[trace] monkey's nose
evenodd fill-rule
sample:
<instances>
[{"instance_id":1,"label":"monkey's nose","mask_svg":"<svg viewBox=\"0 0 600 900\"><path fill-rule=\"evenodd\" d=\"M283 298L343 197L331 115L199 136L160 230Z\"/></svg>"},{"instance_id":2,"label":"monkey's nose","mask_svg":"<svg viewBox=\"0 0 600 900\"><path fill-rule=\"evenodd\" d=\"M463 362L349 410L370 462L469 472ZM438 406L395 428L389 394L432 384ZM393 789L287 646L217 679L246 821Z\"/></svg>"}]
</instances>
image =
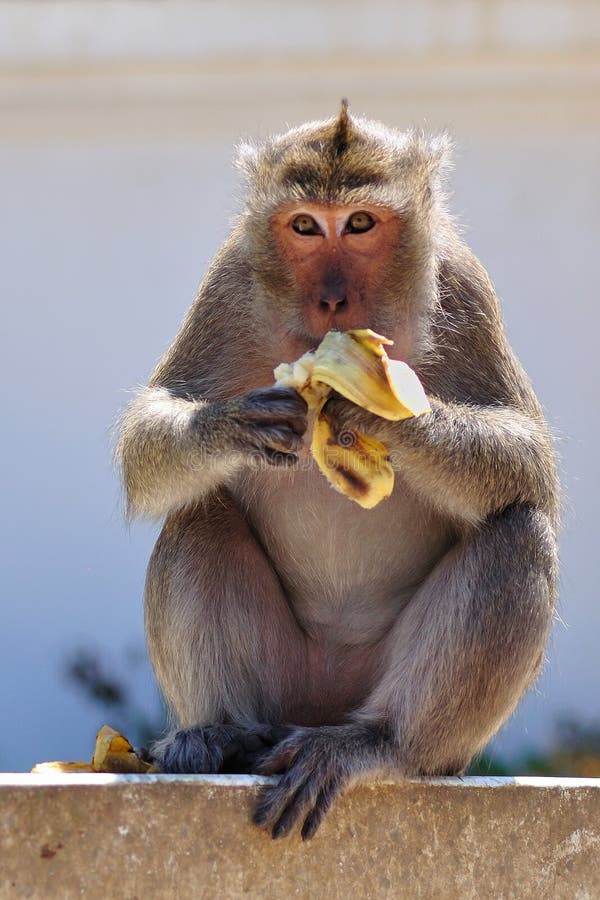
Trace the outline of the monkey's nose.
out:
<instances>
[{"instance_id":1,"label":"monkey's nose","mask_svg":"<svg viewBox=\"0 0 600 900\"><path fill-rule=\"evenodd\" d=\"M328 313L333 313L337 310L346 306L347 306L347 297L345 296L330 295L321 299L320 304L322 311Z\"/></svg>"}]
</instances>

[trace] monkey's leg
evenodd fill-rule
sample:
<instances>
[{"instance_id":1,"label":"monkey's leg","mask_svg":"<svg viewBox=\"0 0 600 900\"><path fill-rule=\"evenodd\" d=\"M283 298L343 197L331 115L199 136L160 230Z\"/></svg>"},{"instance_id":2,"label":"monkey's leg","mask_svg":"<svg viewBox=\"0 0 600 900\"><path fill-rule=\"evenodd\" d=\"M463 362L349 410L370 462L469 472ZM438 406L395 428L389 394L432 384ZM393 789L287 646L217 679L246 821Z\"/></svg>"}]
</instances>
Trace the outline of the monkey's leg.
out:
<instances>
[{"instance_id":1,"label":"monkey's leg","mask_svg":"<svg viewBox=\"0 0 600 900\"><path fill-rule=\"evenodd\" d=\"M278 722L281 701L290 691L290 684L304 664L305 638L293 617L276 575L263 551L228 494L224 490L209 501L168 518L151 557L146 585L146 627L150 656L165 700L180 728L155 745L153 752L164 770L192 772L218 771L223 767L252 769L254 756L262 754L280 738L282 729L260 724Z\"/></svg>"},{"instance_id":2,"label":"monkey's leg","mask_svg":"<svg viewBox=\"0 0 600 900\"><path fill-rule=\"evenodd\" d=\"M551 522L543 512L527 506L515 506L491 518L484 526L447 553L400 616L388 640L388 669L364 708L362 716L388 715L401 742L402 768L416 774L446 774L460 772L506 720L539 671L552 621L556 590L556 544Z\"/></svg>"},{"instance_id":3,"label":"monkey's leg","mask_svg":"<svg viewBox=\"0 0 600 900\"><path fill-rule=\"evenodd\" d=\"M266 792L256 814L256 824L272 827L274 836L285 834L303 817L302 837L312 836L337 793L363 775L393 769L405 775L459 773L505 721L539 670L553 614L556 551L552 529L545 515L529 507L514 507L494 517L447 553L400 614L385 643L382 676L367 702L354 716L357 724L319 729L299 729L275 748L263 770L267 772L284 771L280 784Z\"/></svg>"}]
</instances>

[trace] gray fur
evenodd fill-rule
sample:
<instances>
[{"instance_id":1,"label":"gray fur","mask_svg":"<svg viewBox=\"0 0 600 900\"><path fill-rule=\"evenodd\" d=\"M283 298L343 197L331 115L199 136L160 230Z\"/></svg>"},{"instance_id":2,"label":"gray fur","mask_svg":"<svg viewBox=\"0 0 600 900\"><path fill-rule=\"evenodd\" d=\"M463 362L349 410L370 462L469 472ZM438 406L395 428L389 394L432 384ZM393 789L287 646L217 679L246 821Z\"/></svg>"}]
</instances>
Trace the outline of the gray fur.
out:
<instances>
[{"instance_id":1,"label":"gray fur","mask_svg":"<svg viewBox=\"0 0 600 900\"><path fill-rule=\"evenodd\" d=\"M177 728L154 751L171 771L219 769L243 747L259 747L243 764L284 775L257 809L256 822L280 837L304 819L303 837L311 837L337 793L358 779L391 769L408 775L460 772L505 721L540 669L554 608L557 572L558 489L553 451L540 406L506 339L495 292L485 270L461 241L445 208L443 178L449 143L349 117L344 107L338 119L306 125L242 153L248 184L248 207L211 267L176 340L123 420L119 450L130 513L167 518L147 571L146 620L150 655ZM282 204L311 199L335 203L376 202L394 211L402 223L401 238L375 298L366 298L362 324L396 339L396 352L417 370L431 399L432 412L416 420L387 423L335 396L329 406L341 430L365 430L387 442L397 475L393 497L367 512L331 490L319 472L301 456L306 408L296 393L271 387L273 366L296 358L317 341L303 318L303 287L273 248L270 219Z\"/></svg>"}]
</instances>

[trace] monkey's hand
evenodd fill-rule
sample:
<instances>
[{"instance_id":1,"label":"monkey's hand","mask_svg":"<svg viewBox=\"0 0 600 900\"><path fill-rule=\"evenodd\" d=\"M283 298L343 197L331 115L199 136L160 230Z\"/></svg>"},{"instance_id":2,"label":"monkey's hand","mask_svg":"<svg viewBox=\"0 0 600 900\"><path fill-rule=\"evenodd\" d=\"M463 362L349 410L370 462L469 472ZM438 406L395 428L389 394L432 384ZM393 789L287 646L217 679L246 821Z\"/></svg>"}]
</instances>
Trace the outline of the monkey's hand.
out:
<instances>
[{"instance_id":1,"label":"monkey's hand","mask_svg":"<svg viewBox=\"0 0 600 900\"><path fill-rule=\"evenodd\" d=\"M273 838L285 837L302 820L301 836L303 840L310 839L315 833L333 802L341 792L364 776L383 768L392 750L392 739L382 727L367 725L344 725L309 728L294 728L292 734L274 748L261 767L263 774L281 774L279 782L266 790L256 809L253 819L258 826L270 829Z\"/></svg>"},{"instance_id":2,"label":"monkey's hand","mask_svg":"<svg viewBox=\"0 0 600 900\"><path fill-rule=\"evenodd\" d=\"M277 386L254 390L240 397L211 404L211 424L217 431L225 430L225 441L234 452L240 452L252 461L258 462L265 461L271 465L293 465L298 459L297 454L302 446L302 438L307 426L307 404L294 388Z\"/></svg>"},{"instance_id":3,"label":"monkey's hand","mask_svg":"<svg viewBox=\"0 0 600 900\"><path fill-rule=\"evenodd\" d=\"M336 392L332 392L322 410L330 417L336 433L339 437L344 431L351 432L361 432L378 439L383 440L390 435L390 421L357 405Z\"/></svg>"},{"instance_id":4,"label":"monkey's hand","mask_svg":"<svg viewBox=\"0 0 600 900\"><path fill-rule=\"evenodd\" d=\"M393 450L394 434L405 422L391 422L359 406L334 391L323 407L323 411L329 421L333 436L337 444L342 447L352 447L359 439L359 435L363 434L385 444L388 450Z\"/></svg>"},{"instance_id":5,"label":"monkey's hand","mask_svg":"<svg viewBox=\"0 0 600 900\"><path fill-rule=\"evenodd\" d=\"M333 394L324 407L330 417L335 438L342 446L352 446L353 435L363 432L386 445L390 464L395 471L400 471L410 485L440 510L471 525L478 525L488 517L515 503L526 503L551 511L555 508L556 488L554 460L547 430L543 422L518 409L505 406L447 403L435 397L429 397L431 410L423 415L395 422L382 419Z\"/></svg>"},{"instance_id":6,"label":"monkey's hand","mask_svg":"<svg viewBox=\"0 0 600 900\"><path fill-rule=\"evenodd\" d=\"M280 740L290 734L291 727L258 724L253 726L219 725L192 728L181 730L167 736L152 747L151 754L163 773L182 774L214 774L223 772L238 773L258 773L262 762Z\"/></svg>"}]
</instances>

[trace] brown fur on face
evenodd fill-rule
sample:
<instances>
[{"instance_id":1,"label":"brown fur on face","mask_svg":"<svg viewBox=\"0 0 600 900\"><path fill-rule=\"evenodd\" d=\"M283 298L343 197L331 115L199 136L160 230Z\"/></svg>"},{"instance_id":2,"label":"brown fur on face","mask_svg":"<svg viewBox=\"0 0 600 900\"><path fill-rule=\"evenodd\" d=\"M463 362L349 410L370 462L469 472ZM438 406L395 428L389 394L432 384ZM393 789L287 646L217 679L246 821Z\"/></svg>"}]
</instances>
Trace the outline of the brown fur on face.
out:
<instances>
[{"instance_id":1,"label":"brown fur on face","mask_svg":"<svg viewBox=\"0 0 600 900\"><path fill-rule=\"evenodd\" d=\"M444 136L429 139L416 132L396 133L372 122L350 118L343 109L340 116L320 125L309 124L270 141L259 148L246 145L240 150L240 166L248 179L247 210L242 219L249 262L266 298L271 331L276 322L278 346L288 335L297 340L293 347L308 346L323 334L322 323L312 309L307 322L306 309L298 299L298 280L285 257L273 252L273 228L278 229L289 210L346 208L378 210L398 227L378 265L373 263L361 306L368 326L402 340L403 357L413 362L426 354L430 344L428 325L437 300L435 288L435 245L444 242L448 221L444 206L443 179L449 163L449 140Z\"/></svg>"},{"instance_id":2,"label":"brown fur on face","mask_svg":"<svg viewBox=\"0 0 600 900\"><path fill-rule=\"evenodd\" d=\"M273 215L271 223L275 252L293 285L291 293L306 330L314 336L316 345L330 329L367 328L376 316L383 285L384 273L389 267L392 255L399 242L400 222L390 210L369 205L327 205L307 201L284 206ZM293 222L304 216L315 222L320 232L306 235L296 233ZM355 215L367 215L373 224L364 234L347 231Z\"/></svg>"},{"instance_id":3,"label":"brown fur on face","mask_svg":"<svg viewBox=\"0 0 600 900\"><path fill-rule=\"evenodd\" d=\"M460 771L500 727L539 671L554 609L557 578L558 487L553 449L539 403L507 340L494 287L480 263L460 239L445 208L443 178L448 152L447 140L400 132L349 115L346 105L335 118L303 126L241 152L248 187L245 211L214 261L174 342L124 417L118 451L131 513L167 518L149 566L146 593L146 623L150 656L177 726L154 750L165 771L197 772L243 770L283 775L259 803L254 820L278 838L302 821L302 837L312 836L338 793L359 779L390 770L403 774L447 774ZM364 432L385 442L397 475L393 495L370 511L333 492L318 470L305 463L306 404L294 390L273 385L273 367L313 347L327 328L370 327L395 340L394 355L413 364L431 400L431 413L403 422L385 422L333 394L325 409L336 430ZM373 215L374 227L357 232L352 215Z\"/></svg>"}]
</instances>

